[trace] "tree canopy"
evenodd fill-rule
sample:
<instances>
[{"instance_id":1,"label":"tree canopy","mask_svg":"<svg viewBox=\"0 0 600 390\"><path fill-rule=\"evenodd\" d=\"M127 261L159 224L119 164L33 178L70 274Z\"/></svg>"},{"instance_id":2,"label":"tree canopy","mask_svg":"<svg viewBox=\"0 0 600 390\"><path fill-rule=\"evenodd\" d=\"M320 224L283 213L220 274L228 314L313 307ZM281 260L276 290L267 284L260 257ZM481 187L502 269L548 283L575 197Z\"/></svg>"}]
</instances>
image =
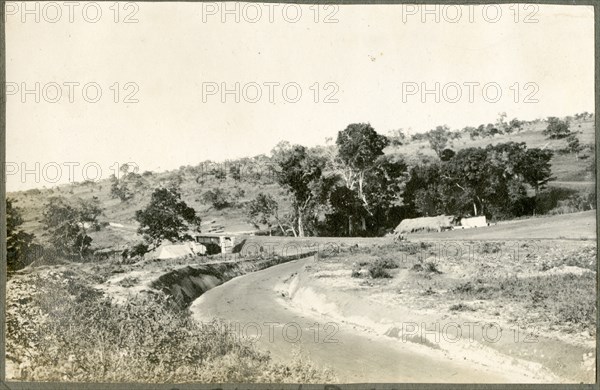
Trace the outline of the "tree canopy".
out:
<instances>
[{"instance_id":1,"label":"tree canopy","mask_svg":"<svg viewBox=\"0 0 600 390\"><path fill-rule=\"evenodd\" d=\"M172 242L187 240L192 238L188 231L193 230L200 233L201 222L201 218L196 215L196 211L182 200L180 191L175 187L159 188L152 193L150 203L142 210L137 210L135 216L140 225L138 231L139 234L143 235L146 241L155 247L159 246L163 240L168 240Z\"/></svg>"}]
</instances>

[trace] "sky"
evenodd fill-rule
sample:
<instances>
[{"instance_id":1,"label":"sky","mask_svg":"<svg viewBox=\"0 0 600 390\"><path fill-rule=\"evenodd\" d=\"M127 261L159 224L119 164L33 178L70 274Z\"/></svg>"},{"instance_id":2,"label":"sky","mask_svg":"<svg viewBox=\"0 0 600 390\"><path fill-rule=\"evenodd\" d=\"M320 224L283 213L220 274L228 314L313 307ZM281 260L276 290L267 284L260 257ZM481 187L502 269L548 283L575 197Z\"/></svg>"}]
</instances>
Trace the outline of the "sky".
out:
<instances>
[{"instance_id":1,"label":"sky","mask_svg":"<svg viewBox=\"0 0 600 390\"><path fill-rule=\"evenodd\" d=\"M351 123L368 122L381 134L401 127L417 133L445 124L454 129L495 121L501 111L524 120L594 111L594 45L593 7L584 6L525 5L477 6L340 5L332 6L231 3L82 3L74 9L59 3L39 3L24 10L22 3L8 3L6 8L7 112L7 192L110 176L116 163L133 162L143 171L172 169L206 160L218 161L267 153L282 139L309 146L321 144Z\"/></svg>"}]
</instances>

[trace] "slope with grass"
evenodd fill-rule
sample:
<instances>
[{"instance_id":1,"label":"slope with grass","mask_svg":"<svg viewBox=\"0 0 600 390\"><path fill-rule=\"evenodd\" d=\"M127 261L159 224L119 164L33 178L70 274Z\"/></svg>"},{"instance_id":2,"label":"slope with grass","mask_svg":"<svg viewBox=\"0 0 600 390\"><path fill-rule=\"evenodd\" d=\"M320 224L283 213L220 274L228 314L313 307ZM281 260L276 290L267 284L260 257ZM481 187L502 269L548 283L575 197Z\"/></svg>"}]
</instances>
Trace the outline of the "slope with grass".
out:
<instances>
[{"instance_id":1,"label":"slope with grass","mask_svg":"<svg viewBox=\"0 0 600 390\"><path fill-rule=\"evenodd\" d=\"M144 172L140 185L132 187L134 195L133 199L123 202L110 196L111 181L105 180L95 183L76 183L54 187L7 193L8 197L16 199L16 205L24 210L24 222L23 229L34 234L42 244L48 239L41 223L43 206L50 196L60 195L70 198L78 197L85 198L97 197L105 211L101 221L124 225L123 228L109 226L100 231L91 233L94 248L124 247L142 240L136 233L135 212L149 202L150 195L155 188L173 181L180 182L183 200L197 211L204 221L203 231L219 228L228 231L247 231L255 229L246 219L243 203L252 199L260 192L268 193L275 197L280 204L280 214L290 211L290 197L280 186L273 182L272 174L253 178L247 175L242 175L241 180L235 180L229 172L225 172L225 176L220 178L206 172L206 166L202 164L196 167L184 166L178 170L156 173ZM594 191L594 176L592 168L594 157L589 151L578 157L573 154L562 154L556 153L552 160L552 171L556 180L551 186L575 190L576 192L587 193ZM566 148L566 140L547 140L542 133L546 123L541 122L527 125L521 132L510 135L500 135L490 138L473 140L466 138L452 141L448 146L456 150L468 147L484 147L489 144L512 141L527 143L528 147L543 147L557 151ZM427 141L413 141L408 144L396 147L388 147L386 154L403 154L409 161L418 162L424 157L436 158ZM232 193L232 205L219 210L202 201L202 194L216 187ZM595 143L594 121L574 122L571 130L580 132L578 136L582 144Z\"/></svg>"}]
</instances>

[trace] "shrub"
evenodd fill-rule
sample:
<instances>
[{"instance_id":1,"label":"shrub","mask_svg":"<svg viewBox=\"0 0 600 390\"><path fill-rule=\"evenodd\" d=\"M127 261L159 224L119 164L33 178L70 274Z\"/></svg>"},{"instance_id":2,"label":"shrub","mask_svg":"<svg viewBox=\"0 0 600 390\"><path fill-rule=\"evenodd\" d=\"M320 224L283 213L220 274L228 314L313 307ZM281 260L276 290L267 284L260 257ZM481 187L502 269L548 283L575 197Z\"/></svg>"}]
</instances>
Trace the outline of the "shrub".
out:
<instances>
[{"instance_id":1,"label":"shrub","mask_svg":"<svg viewBox=\"0 0 600 390\"><path fill-rule=\"evenodd\" d=\"M462 303L457 304L451 305L449 309L452 311L476 311L476 309Z\"/></svg>"},{"instance_id":2,"label":"shrub","mask_svg":"<svg viewBox=\"0 0 600 390\"><path fill-rule=\"evenodd\" d=\"M129 255L133 257L140 256L140 257L145 255L149 251L149 247L147 244L143 243L139 243L134 246L133 247L129 253Z\"/></svg>"},{"instance_id":3,"label":"shrub","mask_svg":"<svg viewBox=\"0 0 600 390\"><path fill-rule=\"evenodd\" d=\"M493 254L498 253L501 249L499 244L495 243L485 242L482 247L482 252L488 254Z\"/></svg>"},{"instance_id":4,"label":"shrub","mask_svg":"<svg viewBox=\"0 0 600 390\"><path fill-rule=\"evenodd\" d=\"M428 261L424 263L424 268L423 266L424 271L428 272L429 273L441 274L442 273L438 268L438 263L435 261Z\"/></svg>"},{"instance_id":5,"label":"shrub","mask_svg":"<svg viewBox=\"0 0 600 390\"><path fill-rule=\"evenodd\" d=\"M419 252L419 248L415 245L408 245L408 254L410 255L414 255L418 253Z\"/></svg>"},{"instance_id":6,"label":"shrub","mask_svg":"<svg viewBox=\"0 0 600 390\"><path fill-rule=\"evenodd\" d=\"M380 258L375 261L375 263L385 269L395 269L399 267L399 265L395 260L387 258Z\"/></svg>"},{"instance_id":7,"label":"shrub","mask_svg":"<svg viewBox=\"0 0 600 390\"><path fill-rule=\"evenodd\" d=\"M211 204L215 209L220 210L231 206L230 193L220 188L215 189L206 191L202 196L202 200L204 203Z\"/></svg>"},{"instance_id":8,"label":"shrub","mask_svg":"<svg viewBox=\"0 0 600 390\"><path fill-rule=\"evenodd\" d=\"M480 280L473 282L469 281L467 282L461 283L452 289L451 292L459 296L467 296L472 297L476 299L489 299L495 290L495 289L485 284Z\"/></svg>"},{"instance_id":9,"label":"shrub","mask_svg":"<svg viewBox=\"0 0 600 390\"><path fill-rule=\"evenodd\" d=\"M423 291L423 295L429 296L431 295L435 295L436 293L432 288L431 286L427 286L429 287Z\"/></svg>"},{"instance_id":10,"label":"shrub","mask_svg":"<svg viewBox=\"0 0 600 390\"><path fill-rule=\"evenodd\" d=\"M127 288L135 286L140 283L139 278L135 277L126 277L122 279L117 283L119 286Z\"/></svg>"},{"instance_id":11,"label":"shrub","mask_svg":"<svg viewBox=\"0 0 600 390\"><path fill-rule=\"evenodd\" d=\"M368 269L370 275L372 279L385 278L392 278L392 277L388 271L383 267L381 263L376 261L376 262L370 265Z\"/></svg>"}]
</instances>

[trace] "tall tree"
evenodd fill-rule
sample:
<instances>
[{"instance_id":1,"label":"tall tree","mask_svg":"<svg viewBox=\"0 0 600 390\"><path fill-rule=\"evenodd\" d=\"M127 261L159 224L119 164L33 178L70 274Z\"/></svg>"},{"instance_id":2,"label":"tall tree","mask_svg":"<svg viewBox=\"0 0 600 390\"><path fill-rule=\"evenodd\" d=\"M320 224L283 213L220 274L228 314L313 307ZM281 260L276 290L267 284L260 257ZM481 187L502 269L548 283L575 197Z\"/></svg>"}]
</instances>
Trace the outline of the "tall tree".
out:
<instances>
[{"instance_id":1,"label":"tall tree","mask_svg":"<svg viewBox=\"0 0 600 390\"><path fill-rule=\"evenodd\" d=\"M185 203L181 198L181 194L178 189L174 187L168 188L158 188L152 193L150 202L145 209L136 211L135 216L140 225L138 229L138 233L144 236L145 240L156 248L160 245L163 240L168 240L174 242L188 240L192 238L188 231L192 230L200 233L201 222L201 218L196 215L196 211Z\"/></svg>"},{"instance_id":2,"label":"tall tree","mask_svg":"<svg viewBox=\"0 0 600 390\"><path fill-rule=\"evenodd\" d=\"M536 195L546 186L549 181L553 180L550 160L551 161L553 154L551 150L537 148L533 148L527 150L519 161L518 173L521 174L525 182L534 188Z\"/></svg>"},{"instance_id":3,"label":"tall tree","mask_svg":"<svg viewBox=\"0 0 600 390\"><path fill-rule=\"evenodd\" d=\"M566 138L568 150L572 153L575 153L577 159L579 159L579 154L583 149L578 138L575 134L571 134Z\"/></svg>"},{"instance_id":4,"label":"tall tree","mask_svg":"<svg viewBox=\"0 0 600 390\"><path fill-rule=\"evenodd\" d=\"M384 154L383 150L389 144L389 140L384 136L379 134L367 123L359 123L355 124L351 124L344 130L339 132L337 138L336 142L338 149L338 157L341 163L340 172L345 182L348 189L357 191L357 195L362 201L365 208L370 215L372 212L369 202L365 194L365 178L368 172L374 169L377 165L377 159ZM362 219L362 228L366 230L366 223L364 217Z\"/></svg>"},{"instance_id":5,"label":"tall tree","mask_svg":"<svg viewBox=\"0 0 600 390\"><path fill-rule=\"evenodd\" d=\"M372 210L377 210L388 209L393 206L399 206L402 202L401 194L403 193L408 175L408 166L402 157L398 155L385 155L379 157L375 162L373 169L366 172L365 177L365 184L364 196Z\"/></svg>"},{"instance_id":6,"label":"tall tree","mask_svg":"<svg viewBox=\"0 0 600 390\"><path fill-rule=\"evenodd\" d=\"M119 198L121 202L125 202L133 198L134 194L130 188L128 182L130 178L134 178L138 175L133 168L130 173L130 168L132 168L129 164L125 163L118 168L121 173L119 177L115 176L114 174L110 176L111 184L111 191L110 193L112 198Z\"/></svg>"},{"instance_id":7,"label":"tall tree","mask_svg":"<svg viewBox=\"0 0 600 390\"><path fill-rule=\"evenodd\" d=\"M358 219L354 218L364 218L366 213L361 199L358 198L357 193L342 185L334 188L330 194L329 202L332 212L326 215L329 234L337 236L353 236Z\"/></svg>"},{"instance_id":8,"label":"tall tree","mask_svg":"<svg viewBox=\"0 0 600 390\"><path fill-rule=\"evenodd\" d=\"M523 122L517 119L518 118L513 118L509 123L508 125L507 132L511 133L514 132L519 132L521 131L523 126Z\"/></svg>"},{"instance_id":9,"label":"tall tree","mask_svg":"<svg viewBox=\"0 0 600 390\"><path fill-rule=\"evenodd\" d=\"M103 213L98 197L87 200L79 198L74 202L70 202L65 197L59 196L50 198L43 211L43 224L49 233L51 242L56 249L61 253L68 255L76 254L82 259L87 255L92 243L92 239L87 233L92 230L99 230L101 226L97 218Z\"/></svg>"},{"instance_id":10,"label":"tall tree","mask_svg":"<svg viewBox=\"0 0 600 390\"><path fill-rule=\"evenodd\" d=\"M246 212L249 219L252 224L257 227L261 224L267 226L269 230L269 235L271 235L271 228L275 223L279 227L283 235L285 236L287 232L284 228L282 219L279 216L279 205L273 196L261 192L256 197L256 198L249 202L246 207ZM295 235L295 229L292 230Z\"/></svg>"},{"instance_id":11,"label":"tall tree","mask_svg":"<svg viewBox=\"0 0 600 390\"><path fill-rule=\"evenodd\" d=\"M305 226L306 218L320 196L322 185L322 173L325 166L325 159L310 152L302 145L295 145L291 147L281 151L277 155L276 160L278 164L277 179L280 185L289 190L293 197L292 205L294 209L298 230L298 234L301 238L305 236Z\"/></svg>"},{"instance_id":12,"label":"tall tree","mask_svg":"<svg viewBox=\"0 0 600 390\"><path fill-rule=\"evenodd\" d=\"M435 152L438 157L440 157L442 152L446 147L451 136L450 128L446 125L442 126L438 126L434 129L426 133L426 136L429 142L431 147Z\"/></svg>"}]
</instances>

